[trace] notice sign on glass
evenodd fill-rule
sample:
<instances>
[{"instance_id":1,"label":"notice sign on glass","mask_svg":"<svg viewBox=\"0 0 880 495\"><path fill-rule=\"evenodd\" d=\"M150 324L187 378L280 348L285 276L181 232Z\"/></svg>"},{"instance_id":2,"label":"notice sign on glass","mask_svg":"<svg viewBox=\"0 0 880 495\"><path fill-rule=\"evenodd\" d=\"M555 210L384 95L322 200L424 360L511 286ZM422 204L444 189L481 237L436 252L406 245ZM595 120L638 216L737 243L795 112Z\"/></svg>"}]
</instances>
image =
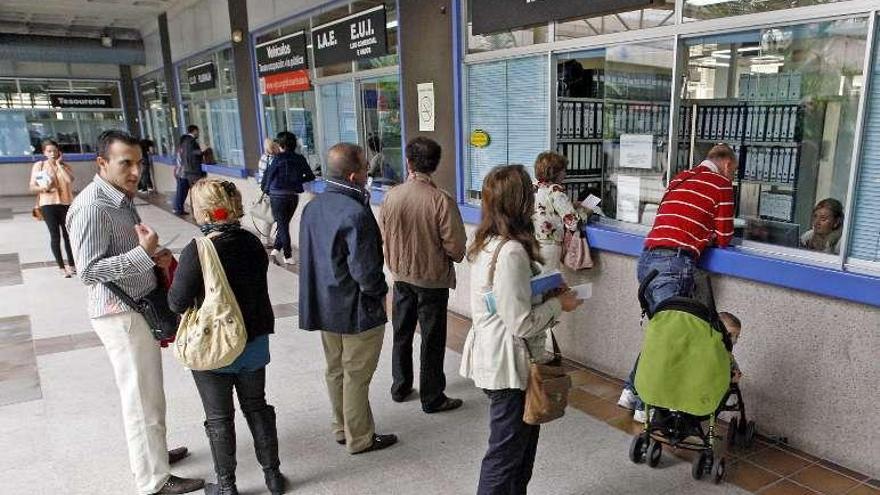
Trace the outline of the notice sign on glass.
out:
<instances>
[{"instance_id":1,"label":"notice sign on glass","mask_svg":"<svg viewBox=\"0 0 880 495\"><path fill-rule=\"evenodd\" d=\"M490 0L471 1L472 27L473 34L484 34L558 21L631 11L651 5L653 0Z\"/></svg>"},{"instance_id":2,"label":"notice sign on glass","mask_svg":"<svg viewBox=\"0 0 880 495\"><path fill-rule=\"evenodd\" d=\"M303 69L307 69L307 52L305 34L303 30L295 33L265 42L255 46L258 73L260 77Z\"/></svg>"},{"instance_id":3,"label":"notice sign on glass","mask_svg":"<svg viewBox=\"0 0 880 495\"><path fill-rule=\"evenodd\" d=\"M262 94L271 95L296 92L308 91L311 87L308 70L303 69L297 71L287 72L266 76L260 79L260 88Z\"/></svg>"},{"instance_id":4,"label":"notice sign on glass","mask_svg":"<svg viewBox=\"0 0 880 495\"><path fill-rule=\"evenodd\" d=\"M315 66L319 67L361 59L367 59L387 54L386 27L386 12L383 4L374 8L357 13L335 21L312 28L312 38Z\"/></svg>"},{"instance_id":5,"label":"notice sign on glass","mask_svg":"<svg viewBox=\"0 0 880 495\"><path fill-rule=\"evenodd\" d=\"M111 95L107 94L66 93L51 93L50 98L51 106L55 108L113 108Z\"/></svg>"},{"instance_id":6,"label":"notice sign on glass","mask_svg":"<svg viewBox=\"0 0 880 495\"><path fill-rule=\"evenodd\" d=\"M187 69L186 71L189 88L190 91L199 91L216 88L216 70L213 62L208 62Z\"/></svg>"}]
</instances>

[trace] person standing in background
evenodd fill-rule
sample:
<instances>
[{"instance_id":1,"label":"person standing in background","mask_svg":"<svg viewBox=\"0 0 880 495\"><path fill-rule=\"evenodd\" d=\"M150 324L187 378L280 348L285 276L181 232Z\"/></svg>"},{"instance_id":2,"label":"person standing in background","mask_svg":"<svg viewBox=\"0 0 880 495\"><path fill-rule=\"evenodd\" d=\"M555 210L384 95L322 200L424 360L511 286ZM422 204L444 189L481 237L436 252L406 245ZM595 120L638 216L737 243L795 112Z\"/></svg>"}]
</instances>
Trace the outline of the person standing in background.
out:
<instances>
[{"instance_id":1,"label":"person standing in background","mask_svg":"<svg viewBox=\"0 0 880 495\"><path fill-rule=\"evenodd\" d=\"M303 184L314 180L315 178L304 156L296 152L297 138L294 134L286 131L278 134L276 140L280 151L270 163L261 181L261 189L263 193L269 195L273 218L277 225L277 231L274 246L270 256L275 257L283 251L284 263L290 265L296 262L292 255L292 247L290 235L290 223L295 213L298 203L298 195L304 191Z\"/></svg>"},{"instance_id":2,"label":"person standing in background","mask_svg":"<svg viewBox=\"0 0 880 495\"><path fill-rule=\"evenodd\" d=\"M41 214L50 234L50 247L56 262L64 277L69 278L75 274L75 265L66 223L66 218L69 207L73 200L73 185L74 177L71 169L63 160L62 154L57 143L52 140L43 140L42 145L43 152L46 159L35 163L32 168L29 186L30 190L38 195L37 203ZM65 267L60 245L63 238L68 263Z\"/></svg>"},{"instance_id":3,"label":"person standing in background","mask_svg":"<svg viewBox=\"0 0 880 495\"><path fill-rule=\"evenodd\" d=\"M67 220L81 279L88 288L88 308L92 326L107 353L113 369L121 401L121 410L135 484L139 495L188 493L203 488L204 480L182 478L170 474L169 465L185 457L186 448L167 452L166 435L166 406L160 348L143 316L133 308L129 307L108 288L106 283L113 282L134 300L138 300L153 291L157 283L154 257L158 247L158 234L142 222L133 201L140 177L141 153L139 140L122 131L112 130L101 133L96 146L98 173L72 204Z\"/></svg>"},{"instance_id":4,"label":"person standing in background","mask_svg":"<svg viewBox=\"0 0 880 495\"><path fill-rule=\"evenodd\" d=\"M328 150L326 190L305 206L300 224L299 313L299 327L308 331L320 331L326 362L325 376L333 413L333 433L337 442L347 447L349 453L358 454L387 448L397 442L396 435L377 435L369 399L369 387L378 363L386 324L385 297L388 289L383 270L382 240L380 230L373 215L366 189L368 168L363 149L356 144L340 143Z\"/></svg>"},{"instance_id":5,"label":"person standing in background","mask_svg":"<svg viewBox=\"0 0 880 495\"><path fill-rule=\"evenodd\" d=\"M200 131L197 125L189 125L187 128L187 133L180 138L178 149L178 160L179 164L175 171L175 176L177 179L177 189L173 213L180 215L186 215L184 207L189 189L194 183L206 175L202 170L202 150L199 144L198 139Z\"/></svg>"},{"instance_id":6,"label":"person standing in background","mask_svg":"<svg viewBox=\"0 0 880 495\"><path fill-rule=\"evenodd\" d=\"M153 166L152 157L154 142L148 138L140 140L140 144L142 151L142 161L141 178L138 187L139 192L150 192L154 190L153 175Z\"/></svg>"},{"instance_id":7,"label":"person standing in background","mask_svg":"<svg viewBox=\"0 0 880 495\"><path fill-rule=\"evenodd\" d=\"M394 279L393 317L394 341L392 359L393 382L390 395L395 402L403 402L413 391L412 348L416 325L421 329L420 396L423 412L430 413L452 410L462 406L462 399L450 398L445 395L446 378L443 370L445 357L449 290L456 287L454 263L463 261L466 247L466 236L463 222L454 198L436 186L431 177L438 167L441 156L441 146L433 140L418 136L408 143L405 150L409 174L406 182L391 189L385 197L380 216L385 242L385 258Z\"/></svg>"}]
</instances>

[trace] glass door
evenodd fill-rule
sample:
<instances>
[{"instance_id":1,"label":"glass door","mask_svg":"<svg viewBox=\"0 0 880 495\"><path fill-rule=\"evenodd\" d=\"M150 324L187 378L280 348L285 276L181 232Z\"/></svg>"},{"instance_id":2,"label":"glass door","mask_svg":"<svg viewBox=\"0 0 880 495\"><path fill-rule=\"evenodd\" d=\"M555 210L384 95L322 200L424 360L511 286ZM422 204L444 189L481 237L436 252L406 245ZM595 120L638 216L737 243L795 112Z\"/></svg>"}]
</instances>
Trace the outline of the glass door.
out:
<instances>
[{"instance_id":1,"label":"glass door","mask_svg":"<svg viewBox=\"0 0 880 495\"><path fill-rule=\"evenodd\" d=\"M370 164L369 173L375 185L382 187L400 183L405 177L401 133L399 90L399 76L386 76L361 80L358 85L361 108L361 142L365 144L366 157Z\"/></svg>"}]
</instances>

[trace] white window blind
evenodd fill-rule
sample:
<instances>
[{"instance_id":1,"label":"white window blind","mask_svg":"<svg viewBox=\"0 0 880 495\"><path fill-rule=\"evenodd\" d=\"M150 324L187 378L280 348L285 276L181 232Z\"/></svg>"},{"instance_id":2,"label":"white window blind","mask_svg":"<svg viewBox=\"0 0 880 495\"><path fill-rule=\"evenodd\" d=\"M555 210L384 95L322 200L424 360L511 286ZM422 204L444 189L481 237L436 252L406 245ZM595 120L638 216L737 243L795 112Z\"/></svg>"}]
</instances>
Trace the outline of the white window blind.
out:
<instances>
[{"instance_id":1,"label":"white window blind","mask_svg":"<svg viewBox=\"0 0 880 495\"><path fill-rule=\"evenodd\" d=\"M538 56L479 64L469 67L467 84L468 108L467 136L468 150L467 189L469 198L477 198L476 193L481 190L483 178L494 166L512 163L527 165L531 173L535 157L548 148L549 130L549 97L546 56ZM469 135L479 129L489 134L490 142L486 147L479 148L469 144Z\"/></svg>"},{"instance_id":2,"label":"white window blind","mask_svg":"<svg viewBox=\"0 0 880 495\"><path fill-rule=\"evenodd\" d=\"M866 96L868 103L866 110L864 131L862 140L863 146L860 157L860 166L854 204L850 249L850 255L854 258L870 261L880 261L880 57L875 53L871 69L871 83Z\"/></svg>"}]
</instances>

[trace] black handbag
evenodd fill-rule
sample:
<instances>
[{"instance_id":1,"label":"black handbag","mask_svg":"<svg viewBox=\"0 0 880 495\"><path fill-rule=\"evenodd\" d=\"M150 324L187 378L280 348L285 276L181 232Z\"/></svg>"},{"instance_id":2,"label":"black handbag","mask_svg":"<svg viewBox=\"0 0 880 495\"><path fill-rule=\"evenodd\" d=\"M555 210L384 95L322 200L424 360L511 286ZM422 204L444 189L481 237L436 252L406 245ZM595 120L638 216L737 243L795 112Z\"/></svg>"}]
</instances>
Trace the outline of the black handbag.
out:
<instances>
[{"instance_id":1,"label":"black handbag","mask_svg":"<svg viewBox=\"0 0 880 495\"><path fill-rule=\"evenodd\" d=\"M127 305L144 317L154 338L159 341L172 339L176 335L179 323L179 316L170 309L167 299L167 290L158 286L142 298L136 301L116 284L112 282L105 282L104 285Z\"/></svg>"}]
</instances>

